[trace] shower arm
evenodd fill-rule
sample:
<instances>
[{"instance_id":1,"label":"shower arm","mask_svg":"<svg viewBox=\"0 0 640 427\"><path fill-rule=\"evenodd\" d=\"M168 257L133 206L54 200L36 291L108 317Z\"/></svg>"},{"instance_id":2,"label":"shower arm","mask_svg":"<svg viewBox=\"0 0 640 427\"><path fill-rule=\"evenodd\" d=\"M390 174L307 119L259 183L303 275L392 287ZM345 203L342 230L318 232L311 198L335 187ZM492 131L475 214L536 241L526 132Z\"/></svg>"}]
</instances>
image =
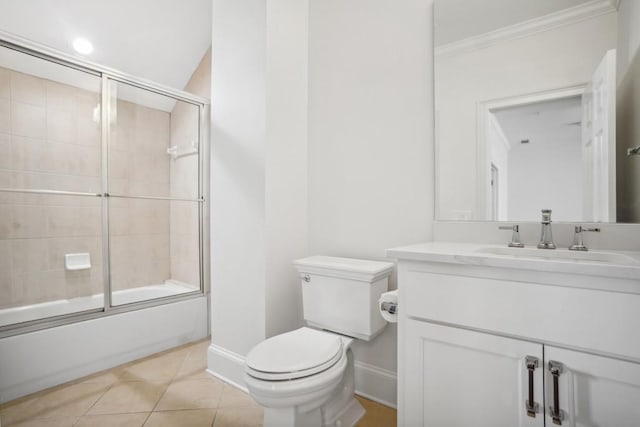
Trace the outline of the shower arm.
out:
<instances>
[{"instance_id":1,"label":"shower arm","mask_svg":"<svg viewBox=\"0 0 640 427\"><path fill-rule=\"evenodd\" d=\"M627 156L636 155L640 155L640 145L639 145L634 148L628 148L627 151Z\"/></svg>"}]
</instances>

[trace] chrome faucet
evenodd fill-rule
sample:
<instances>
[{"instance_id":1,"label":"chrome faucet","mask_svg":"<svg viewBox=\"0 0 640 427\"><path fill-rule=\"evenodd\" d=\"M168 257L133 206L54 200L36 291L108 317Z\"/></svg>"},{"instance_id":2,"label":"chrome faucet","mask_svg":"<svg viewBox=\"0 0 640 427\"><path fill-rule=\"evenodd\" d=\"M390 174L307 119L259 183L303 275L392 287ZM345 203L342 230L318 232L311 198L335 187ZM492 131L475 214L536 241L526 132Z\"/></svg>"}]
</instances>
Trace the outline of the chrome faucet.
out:
<instances>
[{"instance_id":1,"label":"chrome faucet","mask_svg":"<svg viewBox=\"0 0 640 427\"><path fill-rule=\"evenodd\" d=\"M519 225L515 224L516 225L508 226L499 226L498 228L501 230L512 230L512 239L510 243L509 242L508 247L519 248L523 248L524 244L520 241L519 232Z\"/></svg>"},{"instance_id":2,"label":"chrome faucet","mask_svg":"<svg viewBox=\"0 0 640 427\"><path fill-rule=\"evenodd\" d=\"M540 242L537 246L537 248L542 249L557 249L553 241L551 225L551 216L552 210L548 209L541 209L542 217L541 225L542 223L541 231L541 235Z\"/></svg>"},{"instance_id":3,"label":"chrome faucet","mask_svg":"<svg viewBox=\"0 0 640 427\"><path fill-rule=\"evenodd\" d=\"M577 225L574 230L575 232L573 242L573 244L567 249L575 251L588 251L588 248L584 245L582 232L600 232L600 228L590 228L582 227L581 225Z\"/></svg>"}]
</instances>

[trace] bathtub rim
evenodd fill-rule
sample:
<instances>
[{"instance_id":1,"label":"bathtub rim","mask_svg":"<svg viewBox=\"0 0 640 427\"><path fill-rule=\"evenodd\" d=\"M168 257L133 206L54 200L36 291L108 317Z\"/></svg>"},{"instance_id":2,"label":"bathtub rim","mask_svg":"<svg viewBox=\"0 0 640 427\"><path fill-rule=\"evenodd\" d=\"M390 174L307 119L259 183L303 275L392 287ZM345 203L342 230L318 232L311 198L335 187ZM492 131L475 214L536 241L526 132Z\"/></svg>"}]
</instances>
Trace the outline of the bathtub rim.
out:
<instances>
[{"instance_id":1,"label":"bathtub rim","mask_svg":"<svg viewBox=\"0 0 640 427\"><path fill-rule=\"evenodd\" d=\"M57 327L79 322L82 322L129 312L168 304L176 302L204 297L208 297L208 293L200 289L196 289L192 292L166 296L143 301L133 302L116 306L112 306L107 310L103 307L55 316L2 326L0 326L0 339L28 333Z\"/></svg>"}]
</instances>

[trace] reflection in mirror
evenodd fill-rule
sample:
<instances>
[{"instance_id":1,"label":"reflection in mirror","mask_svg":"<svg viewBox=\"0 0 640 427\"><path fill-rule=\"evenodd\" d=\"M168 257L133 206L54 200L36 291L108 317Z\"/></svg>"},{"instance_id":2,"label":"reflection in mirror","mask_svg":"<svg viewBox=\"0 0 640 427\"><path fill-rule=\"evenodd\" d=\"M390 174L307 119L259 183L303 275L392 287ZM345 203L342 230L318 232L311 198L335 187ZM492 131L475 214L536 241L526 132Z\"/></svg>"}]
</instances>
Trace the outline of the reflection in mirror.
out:
<instances>
[{"instance_id":1,"label":"reflection in mirror","mask_svg":"<svg viewBox=\"0 0 640 427\"><path fill-rule=\"evenodd\" d=\"M640 222L640 155L634 155L633 149L640 145L640 2L631 0L475 0L436 0L434 8L435 22L436 151L437 161L437 217L443 220L539 221L540 208L553 209L555 221L580 222Z\"/></svg>"}]
</instances>

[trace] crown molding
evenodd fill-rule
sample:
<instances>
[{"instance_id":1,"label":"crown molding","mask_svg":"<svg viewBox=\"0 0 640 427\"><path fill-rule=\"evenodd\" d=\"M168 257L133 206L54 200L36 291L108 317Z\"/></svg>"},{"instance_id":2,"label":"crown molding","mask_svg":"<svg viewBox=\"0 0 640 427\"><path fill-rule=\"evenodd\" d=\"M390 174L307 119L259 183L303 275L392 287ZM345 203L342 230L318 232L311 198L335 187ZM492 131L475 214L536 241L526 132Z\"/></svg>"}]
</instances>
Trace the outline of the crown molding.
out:
<instances>
[{"instance_id":1,"label":"crown molding","mask_svg":"<svg viewBox=\"0 0 640 427\"><path fill-rule=\"evenodd\" d=\"M457 54L467 51L485 48L497 43L526 37L537 33L572 24L610 13L616 12L621 0L593 0L586 3L519 23L443 45L435 48L435 56L443 56Z\"/></svg>"}]
</instances>

